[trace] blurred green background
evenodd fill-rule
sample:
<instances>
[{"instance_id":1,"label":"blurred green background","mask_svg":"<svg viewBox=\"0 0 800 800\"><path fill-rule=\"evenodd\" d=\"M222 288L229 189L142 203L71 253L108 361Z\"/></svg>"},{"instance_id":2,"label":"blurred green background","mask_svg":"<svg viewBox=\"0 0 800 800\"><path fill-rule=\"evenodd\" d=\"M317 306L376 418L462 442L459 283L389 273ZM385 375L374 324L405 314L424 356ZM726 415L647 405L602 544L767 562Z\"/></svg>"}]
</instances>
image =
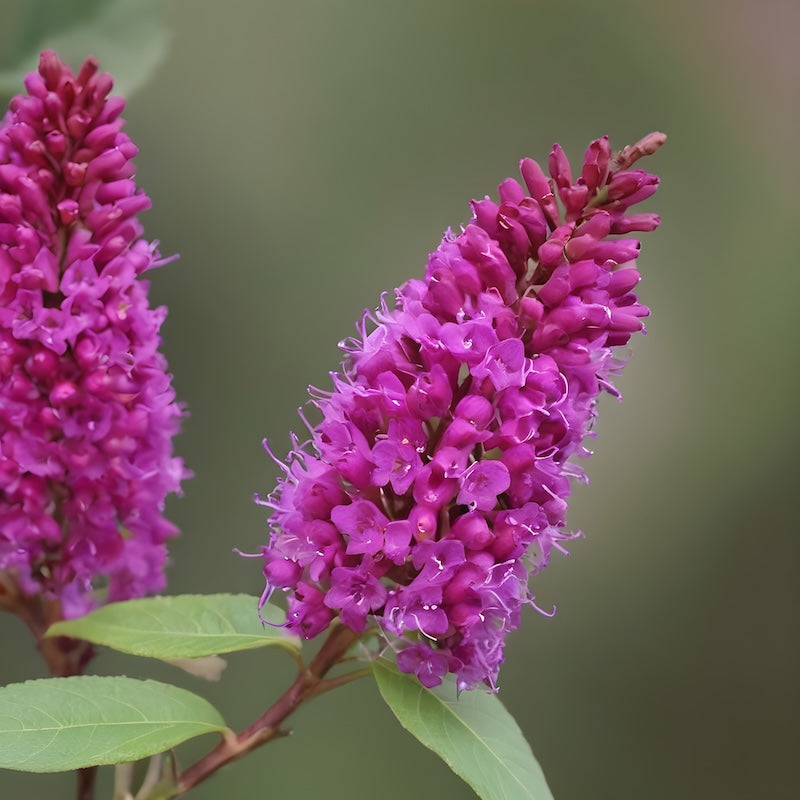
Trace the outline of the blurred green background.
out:
<instances>
[{"instance_id":1,"label":"blurred green background","mask_svg":"<svg viewBox=\"0 0 800 800\"><path fill-rule=\"evenodd\" d=\"M155 203L145 220L148 236L182 259L153 276L153 300L170 306L164 342L179 394L192 411L177 447L196 474L170 512L184 533L171 547L170 592L262 591L258 562L237 558L231 548L253 551L266 539L265 515L250 497L273 486L276 470L261 448L262 436L284 453L308 383L325 387L339 360L336 344L383 291L421 273L444 228L468 220L468 200L491 192L525 154L544 161L554 140L578 161L588 140L607 132L617 148L656 128L669 133L668 145L645 165L662 176L662 189L647 208L661 212L664 225L643 243L641 295L654 311L621 384L626 402L603 401L589 487L576 490L569 521L587 533L533 587L542 606L558 605L554 620L529 612L508 645L500 694L529 739L557 800L796 798L800 787L797 752L800 669L798 655L797 348L797 143L800 132L800 8L794 0L673 0L669 3L548 1L271 2L171 0L164 7L171 46L155 78L129 100L128 131L140 148L138 179ZM295 733L221 773L189 796L200 800L215 798L469 798L472 792L397 725L371 685L364 681L317 700L292 721ZM283 690L293 671L285 655L269 652L233 655L223 681L206 692L233 725L241 727ZM44 674L28 635L17 619L1 618L3 683ZM0 797L70 797L72 777L1 774ZM103 652L93 669L177 680L197 692L206 688L165 668ZM21 3L1 0L2 47L11 44ZM181 752L187 760L213 743L202 739Z\"/></svg>"}]
</instances>

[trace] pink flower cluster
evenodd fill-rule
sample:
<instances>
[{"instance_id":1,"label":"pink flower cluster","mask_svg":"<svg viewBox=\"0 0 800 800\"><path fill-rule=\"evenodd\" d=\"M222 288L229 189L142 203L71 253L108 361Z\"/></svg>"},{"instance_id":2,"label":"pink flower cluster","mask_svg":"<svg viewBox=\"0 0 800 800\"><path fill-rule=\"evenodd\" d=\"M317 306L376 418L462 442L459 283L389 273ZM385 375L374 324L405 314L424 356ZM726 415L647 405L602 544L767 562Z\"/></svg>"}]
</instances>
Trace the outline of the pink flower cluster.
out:
<instances>
[{"instance_id":1,"label":"pink flower cluster","mask_svg":"<svg viewBox=\"0 0 800 800\"><path fill-rule=\"evenodd\" d=\"M606 137L590 143L577 179L558 144L551 150L548 175L531 159L521 161L522 183L509 178L499 186L499 203L487 198L473 203L473 219L458 235L448 231L438 249L430 255L425 280L411 280L397 291L395 307L366 314L358 338L341 344L347 354L342 373L333 375L333 391L311 393L322 420L310 427L311 440L303 444L296 440L276 489L263 503L272 508L270 544L263 549L268 597L275 588L288 592L288 629L311 639L337 618L357 633L375 624L397 649L397 665L430 688L453 672L461 689L485 683L494 690L506 634L519 626L521 606L534 603L527 583L572 534L563 530L571 481L584 476L572 457L589 455L582 442L590 431L600 391L615 393L610 379L625 363L619 352L649 313L632 292L640 277L634 263L641 244L626 233L652 230L660 223L656 214L631 214L630 208L656 192L658 178L630 165L662 144L664 135L652 134L614 157Z\"/></svg>"},{"instance_id":2,"label":"pink flower cluster","mask_svg":"<svg viewBox=\"0 0 800 800\"><path fill-rule=\"evenodd\" d=\"M101 589L106 600L127 599L163 588L166 538L178 532L162 515L166 494L177 491L185 472L182 461L172 456L172 440L181 418L160 346L159 330L167 310L148 308L147 284L136 277L163 263L154 245L145 241L136 215L150 207L149 198L135 187L133 158L138 150L123 131L122 98L107 98L113 81L89 58L75 76L52 52L44 52L37 72L26 77L27 95L15 96L0 127L0 573L13 579L25 595L39 594L60 603L63 617L79 615L96 603Z\"/></svg>"}]
</instances>

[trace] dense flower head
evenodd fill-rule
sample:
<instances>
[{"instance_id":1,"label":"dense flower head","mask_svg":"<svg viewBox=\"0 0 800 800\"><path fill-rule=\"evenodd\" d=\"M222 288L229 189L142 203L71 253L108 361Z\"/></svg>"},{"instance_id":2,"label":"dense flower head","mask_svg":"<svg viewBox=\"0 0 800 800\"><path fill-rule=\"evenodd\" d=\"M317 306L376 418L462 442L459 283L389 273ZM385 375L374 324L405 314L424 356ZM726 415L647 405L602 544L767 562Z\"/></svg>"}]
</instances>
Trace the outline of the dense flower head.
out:
<instances>
[{"instance_id":1,"label":"dense flower head","mask_svg":"<svg viewBox=\"0 0 800 800\"><path fill-rule=\"evenodd\" d=\"M494 690L506 634L519 626L521 607L534 603L528 582L574 534L564 530L570 483L585 476L573 457L590 455L585 446L601 390L617 395L611 380L625 362L624 346L649 312L632 292L640 277L634 262L641 244L627 233L652 230L660 223L656 214L631 214L631 207L655 193L658 178L630 166L662 144L663 134L652 134L614 156L606 136L589 144L577 179L558 144L549 157L549 178L534 160L521 161L522 183L510 178L499 185L499 202L487 198L472 203L473 219L458 233L448 231L429 259L424 280L410 280L397 291L393 308L384 299L378 311L366 313L356 338L341 343L347 356L330 392L310 390L320 421L310 426L310 441L294 441L276 489L262 502L272 509L270 542L264 549L265 600L276 588L288 593L287 628L311 639L337 618L357 633L376 625L397 652L397 666L431 688L452 672L462 690L484 683Z\"/></svg>"},{"instance_id":2,"label":"dense flower head","mask_svg":"<svg viewBox=\"0 0 800 800\"><path fill-rule=\"evenodd\" d=\"M13 579L24 595L40 594L59 605L63 616L77 616L96 603L101 587L107 600L125 599L162 589L166 539L178 532L162 515L166 494L177 491L185 472L181 460L172 456L172 441L181 417L159 345L166 309L148 307L147 284L136 277L163 263L154 243L144 242L137 214L151 205L133 181L136 147L122 130L123 99L108 96L113 80L89 58L76 75L50 51L42 54L38 71L25 78L27 94L16 96L0 126L0 576Z\"/></svg>"}]
</instances>

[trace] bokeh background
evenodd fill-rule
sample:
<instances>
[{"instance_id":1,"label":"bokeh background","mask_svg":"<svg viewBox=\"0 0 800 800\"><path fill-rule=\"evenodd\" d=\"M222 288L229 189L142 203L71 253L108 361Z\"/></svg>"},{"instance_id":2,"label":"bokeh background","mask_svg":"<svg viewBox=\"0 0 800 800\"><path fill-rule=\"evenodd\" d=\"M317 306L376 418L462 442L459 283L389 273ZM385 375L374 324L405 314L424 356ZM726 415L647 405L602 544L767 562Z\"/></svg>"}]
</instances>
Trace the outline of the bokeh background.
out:
<instances>
[{"instance_id":1,"label":"bokeh background","mask_svg":"<svg viewBox=\"0 0 800 800\"><path fill-rule=\"evenodd\" d=\"M662 188L648 208L662 213L663 227L644 239L641 295L654 311L621 384L626 402L603 401L589 485L575 493L570 524L587 532L568 558L557 558L534 588L542 606L558 605L554 620L529 612L508 646L500 693L531 743L557 800L796 798L800 789L798 758L798 420L798 142L800 127L800 8L794 0L676 0L657 2L406 0L402 2L330 1L171 0L163 7L172 42L156 76L128 103L129 132L139 146L138 180L155 202L145 221L149 235L182 259L153 276L153 300L171 307L163 338L178 392L192 412L177 446L196 474L170 512L184 533L171 547L170 592L262 591L258 562L237 558L231 548L253 551L266 539L266 519L251 494L271 489L277 471L260 446L264 435L283 453L308 383L325 387L339 359L336 344L380 293L420 274L444 227L468 220L468 199L491 192L525 154L544 159L556 140L577 160L590 139L607 132L617 148L656 128L669 133L668 145L645 165L662 176ZM190 796L213 798L469 798L472 792L398 726L372 686L364 681L319 699L292 720L295 733L221 773ZM207 688L166 668L104 652L93 669L174 680L206 695L240 728L285 688L293 669L281 653L233 655L222 683ZM44 674L27 632L16 619L1 618L3 683ZM0 797L70 797L72 777L1 774ZM23 3L1 0L0 11L6 46ZM213 744L202 740L181 751L187 760Z\"/></svg>"}]
</instances>

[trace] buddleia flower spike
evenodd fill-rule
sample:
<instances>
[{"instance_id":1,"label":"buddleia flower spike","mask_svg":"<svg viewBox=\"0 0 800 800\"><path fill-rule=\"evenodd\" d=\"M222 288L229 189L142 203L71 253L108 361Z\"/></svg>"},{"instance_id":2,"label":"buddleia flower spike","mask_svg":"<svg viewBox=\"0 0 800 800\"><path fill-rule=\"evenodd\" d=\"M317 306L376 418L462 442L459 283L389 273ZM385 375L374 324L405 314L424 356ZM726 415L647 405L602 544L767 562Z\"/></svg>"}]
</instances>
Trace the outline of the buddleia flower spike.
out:
<instances>
[{"instance_id":1,"label":"buddleia flower spike","mask_svg":"<svg viewBox=\"0 0 800 800\"><path fill-rule=\"evenodd\" d=\"M0 606L21 614L33 627L42 628L55 619L80 615L102 600L121 600L160 590L164 585L165 541L178 531L163 515L165 496L178 490L186 472L171 443L182 416L160 346L159 330L167 310L149 306L143 273L165 263L154 244L143 239L138 214L150 207L150 200L134 183L135 146L123 131L123 99L109 96L113 81L89 58L75 75L52 51L42 53L39 70L25 78L26 93L14 98L0 128Z\"/></svg>"},{"instance_id":2,"label":"buddleia flower spike","mask_svg":"<svg viewBox=\"0 0 800 800\"><path fill-rule=\"evenodd\" d=\"M649 312L633 292L640 278L635 262L641 243L628 234L655 230L659 216L631 210L656 192L658 178L632 165L664 143L665 136L656 132L614 156L606 136L590 143L576 178L561 147L555 144L548 160L548 174L531 158L520 162L521 182L510 178L499 185L499 198L472 202L473 219L457 233L449 230L429 258L424 279L411 279L361 321L358 337L341 343L346 357L330 391L311 390L318 417L306 442L295 440L275 489L262 503L271 509L269 543L263 549L266 598L277 589L288 597L288 629L309 639L319 634L336 618L358 634L376 627L397 652L397 666L431 688L452 672L461 690L484 684L495 691L506 635L519 626L522 607L534 604L530 580L547 566L551 553L576 535L564 528L572 482L585 478L577 459L589 455L586 445L600 392L617 394L612 381L628 357L624 348Z\"/></svg>"}]
</instances>

